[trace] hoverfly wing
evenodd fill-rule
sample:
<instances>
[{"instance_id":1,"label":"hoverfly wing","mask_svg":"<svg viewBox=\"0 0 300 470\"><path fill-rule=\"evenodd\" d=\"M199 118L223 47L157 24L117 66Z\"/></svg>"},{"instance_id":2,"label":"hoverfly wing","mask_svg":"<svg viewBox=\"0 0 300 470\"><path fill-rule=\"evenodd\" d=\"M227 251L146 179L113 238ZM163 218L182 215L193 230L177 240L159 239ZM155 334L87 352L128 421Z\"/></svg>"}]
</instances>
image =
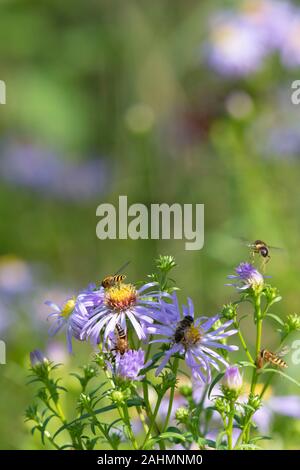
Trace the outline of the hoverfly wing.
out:
<instances>
[{"instance_id":1,"label":"hoverfly wing","mask_svg":"<svg viewBox=\"0 0 300 470\"><path fill-rule=\"evenodd\" d=\"M252 241L248 241L250 240L243 237L237 237L237 241L238 239L239 241L242 245L249 247L247 248L255 248L256 246L256 244Z\"/></svg>"},{"instance_id":2,"label":"hoverfly wing","mask_svg":"<svg viewBox=\"0 0 300 470\"><path fill-rule=\"evenodd\" d=\"M279 357L283 357L287 355L290 351L291 349L290 347L286 345L287 346L285 346L275 354Z\"/></svg>"},{"instance_id":3,"label":"hoverfly wing","mask_svg":"<svg viewBox=\"0 0 300 470\"><path fill-rule=\"evenodd\" d=\"M122 265L114 275L115 276L119 274L124 271L126 267L130 264L130 261L128 261Z\"/></svg>"},{"instance_id":4,"label":"hoverfly wing","mask_svg":"<svg viewBox=\"0 0 300 470\"><path fill-rule=\"evenodd\" d=\"M269 246L267 247L273 250L285 251L284 250L284 248L270 245L266 245Z\"/></svg>"}]
</instances>

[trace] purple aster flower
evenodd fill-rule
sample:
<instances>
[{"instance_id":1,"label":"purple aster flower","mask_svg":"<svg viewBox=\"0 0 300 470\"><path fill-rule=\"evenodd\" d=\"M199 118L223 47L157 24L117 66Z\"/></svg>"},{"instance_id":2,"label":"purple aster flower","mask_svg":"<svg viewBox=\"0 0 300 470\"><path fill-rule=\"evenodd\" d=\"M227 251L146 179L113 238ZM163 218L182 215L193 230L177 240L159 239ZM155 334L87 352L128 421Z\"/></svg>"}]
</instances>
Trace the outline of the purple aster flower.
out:
<instances>
[{"instance_id":1,"label":"purple aster flower","mask_svg":"<svg viewBox=\"0 0 300 470\"><path fill-rule=\"evenodd\" d=\"M34 351L30 352L30 362L32 367L36 367L36 366L44 364L49 362L47 358L42 352L41 350L32 350Z\"/></svg>"},{"instance_id":2,"label":"purple aster flower","mask_svg":"<svg viewBox=\"0 0 300 470\"><path fill-rule=\"evenodd\" d=\"M175 333L183 318L189 317L194 320L194 307L191 299L188 299L188 307L183 306L183 316L181 313L176 294L172 294L172 303L168 304L163 300L159 303L164 304L164 308L156 314L156 320L160 323L148 326L148 332L155 335L160 335L165 338L152 341L155 342L169 343L171 347L165 352L165 356L155 374L158 375L167 364L171 357L177 353L184 355L187 364L192 372L193 380L201 380L207 383L211 382L211 366L220 371L218 361L227 367L229 366L226 360L214 349L221 349L229 351L237 350L238 346L230 346L222 343L222 340L236 333L236 329L225 331L233 322L232 320L226 322L220 326L217 323L220 317L217 315L211 318L205 317L201 317L192 322L189 321L190 326L185 327L181 340L175 342ZM171 311L173 317L166 315L166 311Z\"/></svg>"},{"instance_id":3,"label":"purple aster flower","mask_svg":"<svg viewBox=\"0 0 300 470\"><path fill-rule=\"evenodd\" d=\"M129 350L122 355L119 353L117 353L114 359L114 364L108 364L114 375L124 380L128 380L132 381L137 380L137 381L142 380L144 376L139 376L140 371L148 365L144 363L145 358L145 354L143 350L139 349L140 350Z\"/></svg>"},{"instance_id":4,"label":"purple aster flower","mask_svg":"<svg viewBox=\"0 0 300 470\"><path fill-rule=\"evenodd\" d=\"M119 283L115 285L104 290L104 295L103 302L89 314L89 318L83 328L81 335L82 338L89 337L95 345L99 342L101 332L104 328L104 344L108 339L110 334L114 332L117 322L126 333L127 327L126 321L129 320L139 339L146 339L146 325L153 322L152 315L158 304L158 300L163 294L157 291L145 292L150 288L157 285L157 283L148 283L137 289L131 284Z\"/></svg>"},{"instance_id":5,"label":"purple aster flower","mask_svg":"<svg viewBox=\"0 0 300 470\"><path fill-rule=\"evenodd\" d=\"M92 311L104 302L104 289L94 290L94 286L90 285L86 290L79 294L77 298L72 298L68 300L60 307L56 304L50 301L44 302L49 306L53 308L54 312L47 316L55 319L49 330L50 337L58 333L61 329L66 328L66 336L68 349L71 354L72 350L72 337L78 340L82 341L86 339L83 329L87 322Z\"/></svg>"},{"instance_id":6,"label":"purple aster flower","mask_svg":"<svg viewBox=\"0 0 300 470\"><path fill-rule=\"evenodd\" d=\"M239 283L230 284L226 284L226 285L235 287L239 290L245 290L250 288L255 289L261 288L264 283L264 276L260 272L256 270L252 264L243 262L236 268L236 275L229 275L228 278L231 279L236 279Z\"/></svg>"},{"instance_id":7,"label":"purple aster flower","mask_svg":"<svg viewBox=\"0 0 300 470\"><path fill-rule=\"evenodd\" d=\"M212 21L209 43L205 45L207 59L210 65L219 73L226 76L244 76L250 73L256 72L262 65L264 59L268 51L263 32L244 17L233 12L228 11L217 15Z\"/></svg>"}]
</instances>

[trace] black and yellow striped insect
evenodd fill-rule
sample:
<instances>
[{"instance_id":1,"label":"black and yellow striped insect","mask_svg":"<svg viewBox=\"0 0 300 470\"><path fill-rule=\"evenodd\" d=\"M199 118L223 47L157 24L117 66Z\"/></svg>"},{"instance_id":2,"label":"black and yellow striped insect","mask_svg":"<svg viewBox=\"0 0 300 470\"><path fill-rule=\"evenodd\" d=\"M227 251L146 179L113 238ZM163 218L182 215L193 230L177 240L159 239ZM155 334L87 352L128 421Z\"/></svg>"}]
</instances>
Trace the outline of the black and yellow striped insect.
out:
<instances>
[{"instance_id":1,"label":"black and yellow striped insect","mask_svg":"<svg viewBox=\"0 0 300 470\"><path fill-rule=\"evenodd\" d=\"M265 363L269 363L273 365L277 366L281 368L287 368L288 366L287 364L281 357L285 355L289 352L289 348L285 348L278 352L279 353L274 353L266 349L262 349L259 354L256 363L258 369L261 369L264 365Z\"/></svg>"},{"instance_id":2,"label":"black and yellow striped insect","mask_svg":"<svg viewBox=\"0 0 300 470\"><path fill-rule=\"evenodd\" d=\"M102 281L101 284L105 289L112 287L117 284L122 282L126 279L126 275L122 274L118 274L121 272L127 267L130 262L131 261L128 261L113 275L106 276Z\"/></svg>"},{"instance_id":3,"label":"black and yellow striped insect","mask_svg":"<svg viewBox=\"0 0 300 470\"><path fill-rule=\"evenodd\" d=\"M116 340L114 346L114 348L110 351L115 351L115 352L120 354L121 355L128 351L129 348L127 335L121 325L117 323L116 326Z\"/></svg>"}]
</instances>

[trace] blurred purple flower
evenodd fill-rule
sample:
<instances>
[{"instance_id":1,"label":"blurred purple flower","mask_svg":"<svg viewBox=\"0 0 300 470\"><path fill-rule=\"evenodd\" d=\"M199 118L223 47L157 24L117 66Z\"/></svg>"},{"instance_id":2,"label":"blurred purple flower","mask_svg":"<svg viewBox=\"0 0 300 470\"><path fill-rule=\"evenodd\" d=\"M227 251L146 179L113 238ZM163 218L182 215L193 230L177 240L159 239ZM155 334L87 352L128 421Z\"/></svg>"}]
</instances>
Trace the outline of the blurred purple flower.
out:
<instances>
[{"instance_id":1,"label":"blurred purple flower","mask_svg":"<svg viewBox=\"0 0 300 470\"><path fill-rule=\"evenodd\" d=\"M286 67L291 68L300 67L300 9L297 9L291 17L284 38L280 45L280 54L282 62Z\"/></svg>"},{"instance_id":2,"label":"blurred purple flower","mask_svg":"<svg viewBox=\"0 0 300 470\"><path fill-rule=\"evenodd\" d=\"M251 24L264 35L265 42L269 45L270 49L280 47L285 40L286 35L288 31L291 20L295 12L295 8L293 4L288 1L282 0L245 0L241 5L241 14L244 15Z\"/></svg>"},{"instance_id":3,"label":"blurred purple flower","mask_svg":"<svg viewBox=\"0 0 300 470\"><path fill-rule=\"evenodd\" d=\"M241 2L236 10L224 10L212 17L210 31L210 39L205 46L208 63L221 75L242 77L255 72L260 69L268 55L279 49L284 65L291 66L300 65L300 43L299 39L300 21L300 10L288 1L266 0L246 0Z\"/></svg>"},{"instance_id":4,"label":"blurred purple flower","mask_svg":"<svg viewBox=\"0 0 300 470\"><path fill-rule=\"evenodd\" d=\"M47 346L46 352L46 356L52 361L55 363L61 363L66 364L69 360L69 356L64 346L61 342L55 341L51 341Z\"/></svg>"},{"instance_id":5,"label":"blurred purple flower","mask_svg":"<svg viewBox=\"0 0 300 470\"><path fill-rule=\"evenodd\" d=\"M153 342L169 343L171 347L165 353L164 358L156 372L157 376L167 364L171 357L176 353L183 354L187 365L191 369L194 380L201 380L207 383L211 382L211 365L218 370L220 370L217 360L228 367L229 365L222 355L221 355L213 349L223 349L229 351L237 350L238 346L231 346L223 344L222 340L236 333L236 329L225 331L233 322L229 321L220 326L216 326L216 329L211 329L215 326L219 319L218 315L211 318L205 317L200 317L190 326L186 328L181 342L175 342L174 335L180 321L187 316L194 318L194 307L191 299L188 299L188 307L182 306L183 316L181 313L176 294L172 294L172 304L160 301L160 310L154 318L160 323L147 327L150 334L163 336L162 339L153 340ZM171 311L171 314L166 313Z\"/></svg>"},{"instance_id":6,"label":"blurred purple flower","mask_svg":"<svg viewBox=\"0 0 300 470\"><path fill-rule=\"evenodd\" d=\"M300 420L300 397L296 395L287 395L285 396L272 396L268 399L264 400L263 405L254 415L253 419L262 433L268 433L270 430L272 422L276 414L289 417Z\"/></svg>"},{"instance_id":7,"label":"blurred purple flower","mask_svg":"<svg viewBox=\"0 0 300 470\"><path fill-rule=\"evenodd\" d=\"M264 39L264 34L245 18L233 12L223 12L214 17L211 23L210 38L209 42L205 46L206 57L209 64L219 73L226 76L244 76L257 71L261 66L269 50Z\"/></svg>"},{"instance_id":8,"label":"blurred purple flower","mask_svg":"<svg viewBox=\"0 0 300 470\"><path fill-rule=\"evenodd\" d=\"M2 256L0 259L0 293L8 295L17 295L27 293L33 286L33 277L31 269L29 265L23 260L13 256Z\"/></svg>"},{"instance_id":9,"label":"blurred purple flower","mask_svg":"<svg viewBox=\"0 0 300 470\"><path fill-rule=\"evenodd\" d=\"M14 142L10 142L2 146L2 155L0 159L0 176L10 183L30 188L52 197L79 202L88 200L93 198L107 190L108 176L108 168L104 159L96 158L81 162L67 161L64 157L48 149L29 144Z\"/></svg>"}]
</instances>

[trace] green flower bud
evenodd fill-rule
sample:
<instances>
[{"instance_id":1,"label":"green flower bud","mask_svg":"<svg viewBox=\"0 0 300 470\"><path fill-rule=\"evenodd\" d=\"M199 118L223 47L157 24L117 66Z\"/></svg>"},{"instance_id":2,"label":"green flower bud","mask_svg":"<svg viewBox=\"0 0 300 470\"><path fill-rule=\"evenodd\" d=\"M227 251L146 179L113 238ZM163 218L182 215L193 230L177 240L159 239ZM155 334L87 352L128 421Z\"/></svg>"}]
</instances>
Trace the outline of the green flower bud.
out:
<instances>
[{"instance_id":1,"label":"green flower bud","mask_svg":"<svg viewBox=\"0 0 300 470\"><path fill-rule=\"evenodd\" d=\"M215 400L215 407L218 412L223 416L228 414L230 410L229 404L226 399L222 398L224 397L220 397Z\"/></svg>"},{"instance_id":2,"label":"green flower bud","mask_svg":"<svg viewBox=\"0 0 300 470\"><path fill-rule=\"evenodd\" d=\"M275 303L280 301L282 298L279 293L279 290L275 287L269 286L271 285L266 285L264 289L264 293L268 304L271 305Z\"/></svg>"},{"instance_id":3,"label":"green flower bud","mask_svg":"<svg viewBox=\"0 0 300 470\"><path fill-rule=\"evenodd\" d=\"M221 317L227 320L232 320L236 318L237 314L237 306L231 303L224 305L222 310L221 313Z\"/></svg>"},{"instance_id":4,"label":"green flower bud","mask_svg":"<svg viewBox=\"0 0 300 470\"><path fill-rule=\"evenodd\" d=\"M261 404L261 398L257 395L251 393L249 397L248 404L256 410L258 410L260 408Z\"/></svg>"},{"instance_id":5,"label":"green flower bud","mask_svg":"<svg viewBox=\"0 0 300 470\"><path fill-rule=\"evenodd\" d=\"M183 397L187 398L191 396L192 396L192 386L189 384L185 384L179 387L179 392Z\"/></svg>"},{"instance_id":6,"label":"green flower bud","mask_svg":"<svg viewBox=\"0 0 300 470\"><path fill-rule=\"evenodd\" d=\"M291 314L287 316L286 321L284 325L284 331L287 333L291 333L289 332L300 330L300 315L296 314Z\"/></svg>"},{"instance_id":7,"label":"green flower bud","mask_svg":"<svg viewBox=\"0 0 300 470\"><path fill-rule=\"evenodd\" d=\"M115 390L111 392L110 397L113 402L118 405L120 405L124 403L124 401L125 397L123 392L118 390Z\"/></svg>"},{"instance_id":8,"label":"green flower bud","mask_svg":"<svg viewBox=\"0 0 300 470\"><path fill-rule=\"evenodd\" d=\"M177 409L175 415L177 421L181 423L186 423L189 419L190 415L188 409L184 407L181 407Z\"/></svg>"}]
</instances>

